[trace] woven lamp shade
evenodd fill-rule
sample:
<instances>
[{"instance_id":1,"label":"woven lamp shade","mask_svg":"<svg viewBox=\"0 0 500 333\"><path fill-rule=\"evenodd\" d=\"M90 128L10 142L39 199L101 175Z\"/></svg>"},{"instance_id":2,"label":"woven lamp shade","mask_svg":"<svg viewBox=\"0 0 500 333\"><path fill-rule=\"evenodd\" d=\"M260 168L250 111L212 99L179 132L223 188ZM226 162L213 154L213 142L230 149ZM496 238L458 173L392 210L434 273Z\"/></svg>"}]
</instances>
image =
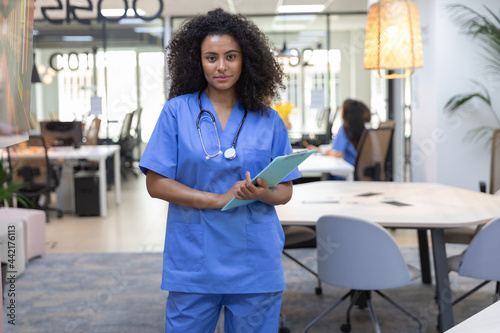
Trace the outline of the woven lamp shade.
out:
<instances>
[{"instance_id":1,"label":"woven lamp shade","mask_svg":"<svg viewBox=\"0 0 500 333\"><path fill-rule=\"evenodd\" d=\"M422 44L420 28L417 5L413 1L403 0L382 0L371 5L368 11L368 18L365 43L364 58L364 68L377 70L379 77L390 78L388 79L406 77L413 74L415 68L423 67L423 59ZM393 74L384 76L380 74L380 69L386 69L390 70L405 69L405 74Z\"/></svg>"}]
</instances>

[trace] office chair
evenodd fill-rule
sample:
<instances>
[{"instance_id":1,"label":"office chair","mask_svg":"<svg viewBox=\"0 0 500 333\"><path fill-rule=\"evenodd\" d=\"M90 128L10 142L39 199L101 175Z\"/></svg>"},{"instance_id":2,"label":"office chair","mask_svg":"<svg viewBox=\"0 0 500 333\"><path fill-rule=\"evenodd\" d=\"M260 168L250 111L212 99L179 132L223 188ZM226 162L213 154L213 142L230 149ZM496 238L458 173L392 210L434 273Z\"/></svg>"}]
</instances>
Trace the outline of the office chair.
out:
<instances>
[{"instance_id":1,"label":"office chair","mask_svg":"<svg viewBox=\"0 0 500 333\"><path fill-rule=\"evenodd\" d=\"M485 225L475 236L467 248L462 254L448 258L448 266L450 271L455 271L461 276L485 280L452 302L453 306L490 282L496 281L496 288L494 297L494 301L500 301L500 216Z\"/></svg>"},{"instance_id":2,"label":"office chair","mask_svg":"<svg viewBox=\"0 0 500 333\"><path fill-rule=\"evenodd\" d=\"M17 193L29 199L33 202L35 209L40 209L46 211L56 211L58 219L63 216L62 210L55 208L49 206L51 192L54 192L58 185L60 180L61 168L50 163L44 138L40 135L31 135L27 143L27 153L21 151L19 145L12 147L7 147L8 161L12 176L11 182L24 185ZM50 216L46 213L47 223Z\"/></svg>"},{"instance_id":3,"label":"office chair","mask_svg":"<svg viewBox=\"0 0 500 333\"><path fill-rule=\"evenodd\" d=\"M350 332L351 328L350 317L350 310L360 297L366 301L375 330L380 333L379 324L372 305L370 292L373 291L417 323L419 332L421 332L421 323L416 317L382 293L379 289L385 289L401 287L410 284L412 278L417 278L419 274L417 269L407 265L396 243L392 237L383 227L371 222L354 218L330 215L319 218L316 228L318 273L320 279L324 282L337 287L350 289L351 290L306 326L303 332L308 332L310 328L317 324L322 318L334 309L347 298L352 297L346 315L346 323L341 326L341 332Z\"/></svg>"},{"instance_id":4,"label":"office chair","mask_svg":"<svg viewBox=\"0 0 500 333\"><path fill-rule=\"evenodd\" d=\"M314 291L318 295L322 294L321 280L319 278L317 273L286 251L287 249L306 248L316 248L316 238L315 229L310 227L302 226L286 226L282 229L284 229L285 240L283 254L284 255L309 272L317 278L318 284Z\"/></svg>"},{"instance_id":5,"label":"office chair","mask_svg":"<svg viewBox=\"0 0 500 333\"><path fill-rule=\"evenodd\" d=\"M131 134L133 138L133 150L137 150L137 158L132 159L135 161L139 161L141 157L141 153L142 151L141 147L142 141L142 125L141 121L142 115L142 108L138 108L134 113L133 121L134 125L132 129L131 130Z\"/></svg>"},{"instance_id":6,"label":"office chair","mask_svg":"<svg viewBox=\"0 0 500 333\"><path fill-rule=\"evenodd\" d=\"M132 112L125 114L122 124L120 135L118 142L120 146L121 164L121 173L123 178L126 179L127 177L127 173L130 173L137 177L138 175L133 169L133 151L135 147L135 140L131 133L132 119L133 121L134 114L138 112L137 110Z\"/></svg>"},{"instance_id":7,"label":"office chair","mask_svg":"<svg viewBox=\"0 0 500 333\"><path fill-rule=\"evenodd\" d=\"M492 135L491 150L490 173L490 184L488 193L496 195L500 195L500 129L495 129ZM444 232L446 243L461 244L469 244L477 233L482 229L482 225L478 226L479 227L447 229ZM480 181L479 188L481 192L486 192L486 184Z\"/></svg>"},{"instance_id":8,"label":"office chair","mask_svg":"<svg viewBox=\"0 0 500 333\"><path fill-rule=\"evenodd\" d=\"M101 142L99 142L99 136L98 138L101 123L101 119L97 117L93 117L89 122L88 118L85 127L85 132L83 135L83 144L87 146L92 145L97 145ZM79 159L78 163L74 167L74 173L82 170L98 171L98 162L94 161L90 161L86 159Z\"/></svg>"},{"instance_id":9,"label":"office chair","mask_svg":"<svg viewBox=\"0 0 500 333\"><path fill-rule=\"evenodd\" d=\"M491 153L490 172L490 188L489 194L496 194L500 189L500 129L497 129L493 132L491 145L492 149Z\"/></svg>"},{"instance_id":10,"label":"office chair","mask_svg":"<svg viewBox=\"0 0 500 333\"><path fill-rule=\"evenodd\" d=\"M283 254L291 260L309 272L316 277L318 283L315 289L316 296L322 294L321 280L319 278L317 273L289 253L286 249L307 248L316 248L316 239L315 228L303 226L283 226L285 239ZM285 325L285 317L280 313L279 333L289 333L290 331Z\"/></svg>"},{"instance_id":11,"label":"office chair","mask_svg":"<svg viewBox=\"0 0 500 333\"><path fill-rule=\"evenodd\" d=\"M388 154L392 141L394 131L394 127L380 127L376 129L365 129L360 139L357 149L357 155L355 161L355 165L354 180L363 181L384 181L389 180L393 177L387 172L387 160Z\"/></svg>"},{"instance_id":12,"label":"office chair","mask_svg":"<svg viewBox=\"0 0 500 333\"><path fill-rule=\"evenodd\" d=\"M84 133L85 140L84 144L87 145L97 145L99 140L98 137L99 131L100 129L101 119L97 117L94 117L86 129L85 134Z\"/></svg>"}]
</instances>

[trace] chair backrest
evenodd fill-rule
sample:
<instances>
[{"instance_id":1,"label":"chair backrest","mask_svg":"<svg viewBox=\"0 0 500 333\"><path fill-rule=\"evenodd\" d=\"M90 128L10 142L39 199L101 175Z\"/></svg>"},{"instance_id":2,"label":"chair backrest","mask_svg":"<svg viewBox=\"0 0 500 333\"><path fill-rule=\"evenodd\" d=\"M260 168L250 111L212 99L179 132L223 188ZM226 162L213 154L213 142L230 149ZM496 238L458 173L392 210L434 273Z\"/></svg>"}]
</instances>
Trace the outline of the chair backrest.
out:
<instances>
[{"instance_id":1,"label":"chair backrest","mask_svg":"<svg viewBox=\"0 0 500 333\"><path fill-rule=\"evenodd\" d=\"M491 221L487 224L478 232L469 245L463 257L459 270L459 274L468 277L486 280L496 281L500 281L500 217Z\"/></svg>"},{"instance_id":2,"label":"chair backrest","mask_svg":"<svg viewBox=\"0 0 500 333\"><path fill-rule=\"evenodd\" d=\"M51 166L48 158L47 149L44 138L40 135L30 135L29 139L26 143L26 150L22 150L20 144L7 148L9 167L12 173L12 182L25 185L19 192L34 191L46 191L50 186L52 174Z\"/></svg>"},{"instance_id":3,"label":"chair backrest","mask_svg":"<svg viewBox=\"0 0 500 333\"><path fill-rule=\"evenodd\" d=\"M410 284L410 277L408 268L396 243L390 234L382 227L374 223L356 218L328 215L320 218L316 226L318 274L321 280L329 284L339 287L360 290L374 290L392 288L404 286Z\"/></svg>"},{"instance_id":4,"label":"chair backrest","mask_svg":"<svg viewBox=\"0 0 500 333\"><path fill-rule=\"evenodd\" d=\"M355 172L354 179L361 181L383 181L388 180L386 173L386 165L389 148L391 146L394 128L388 127L380 127L376 129L365 129L362 135L357 148L357 154L355 162Z\"/></svg>"},{"instance_id":5,"label":"chair backrest","mask_svg":"<svg viewBox=\"0 0 500 333\"><path fill-rule=\"evenodd\" d=\"M379 126L377 127L381 128L385 128L387 127L391 128L394 128L395 124L394 120L388 120L380 122Z\"/></svg>"},{"instance_id":6,"label":"chair backrest","mask_svg":"<svg viewBox=\"0 0 500 333\"><path fill-rule=\"evenodd\" d=\"M500 128L493 131L492 140L491 164L490 168L490 194L494 194L500 190Z\"/></svg>"},{"instance_id":7,"label":"chair backrest","mask_svg":"<svg viewBox=\"0 0 500 333\"><path fill-rule=\"evenodd\" d=\"M94 117L90 123L85 135L85 145L97 145L98 143L98 136L100 128L101 120L100 118L96 117Z\"/></svg>"},{"instance_id":8,"label":"chair backrest","mask_svg":"<svg viewBox=\"0 0 500 333\"><path fill-rule=\"evenodd\" d=\"M133 137L134 137L136 141L141 140L141 129L142 123L141 125L142 108L140 108L133 112L134 113L133 122L132 120L133 126L132 130L133 132Z\"/></svg>"},{"instance_id":9,"label":"chair backrest","mask_svg":"<svg viewBox=\"0 0 500 333\"><path fill-rule=\"evenodd\" d=\"M128 140L131 136L131 128L133 116L135 111L125 114L122 124L120 133L119 142Z\"/></svg>"}]
</instances>

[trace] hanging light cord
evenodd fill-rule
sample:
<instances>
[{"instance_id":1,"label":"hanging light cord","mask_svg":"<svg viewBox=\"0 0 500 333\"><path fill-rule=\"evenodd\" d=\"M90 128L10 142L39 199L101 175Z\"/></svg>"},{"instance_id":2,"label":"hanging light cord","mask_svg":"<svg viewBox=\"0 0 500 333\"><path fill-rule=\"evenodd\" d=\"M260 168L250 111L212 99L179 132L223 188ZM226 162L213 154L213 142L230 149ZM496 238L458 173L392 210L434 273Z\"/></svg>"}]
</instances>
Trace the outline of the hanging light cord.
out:
<instances>
[{"instance_id":1,"label":"hanging light cord","mask_svg":"<svg viewBox=\"0 0 500 333\"><path fill-rule=\"evenodd\" d=\"M382 4L382 0L380 0L378 3L378 21L377 40L377 72L379 77L383 77L382 76L380 72L380 53L381 43L380 39L381 33L381 14Z\"/></svg>"}]
</instances>

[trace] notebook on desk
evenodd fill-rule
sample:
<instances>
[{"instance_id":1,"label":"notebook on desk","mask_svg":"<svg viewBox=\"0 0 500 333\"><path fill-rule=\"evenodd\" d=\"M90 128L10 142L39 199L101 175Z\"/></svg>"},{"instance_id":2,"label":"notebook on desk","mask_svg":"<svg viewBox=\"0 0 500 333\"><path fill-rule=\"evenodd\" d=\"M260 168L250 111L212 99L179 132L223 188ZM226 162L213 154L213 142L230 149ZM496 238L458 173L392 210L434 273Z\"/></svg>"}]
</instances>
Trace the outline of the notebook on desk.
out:
<instances>
[{"instance_id":1,"label":"notebook on desk","mask_svg":"<svg viewBox=\"0 0 500 333\"><path fill-rule=\"evenodd\" d=\"M266 180L269 188L273 188L283 179L302 163L307 158L317 150L304 150L281 156L276 157L271 163L252 179L252 183L256 185L257 177ZM222 209L223 211L244 205L257 201L255 200L240 200L233 197Z\"/></svg>"}]
</instances>

